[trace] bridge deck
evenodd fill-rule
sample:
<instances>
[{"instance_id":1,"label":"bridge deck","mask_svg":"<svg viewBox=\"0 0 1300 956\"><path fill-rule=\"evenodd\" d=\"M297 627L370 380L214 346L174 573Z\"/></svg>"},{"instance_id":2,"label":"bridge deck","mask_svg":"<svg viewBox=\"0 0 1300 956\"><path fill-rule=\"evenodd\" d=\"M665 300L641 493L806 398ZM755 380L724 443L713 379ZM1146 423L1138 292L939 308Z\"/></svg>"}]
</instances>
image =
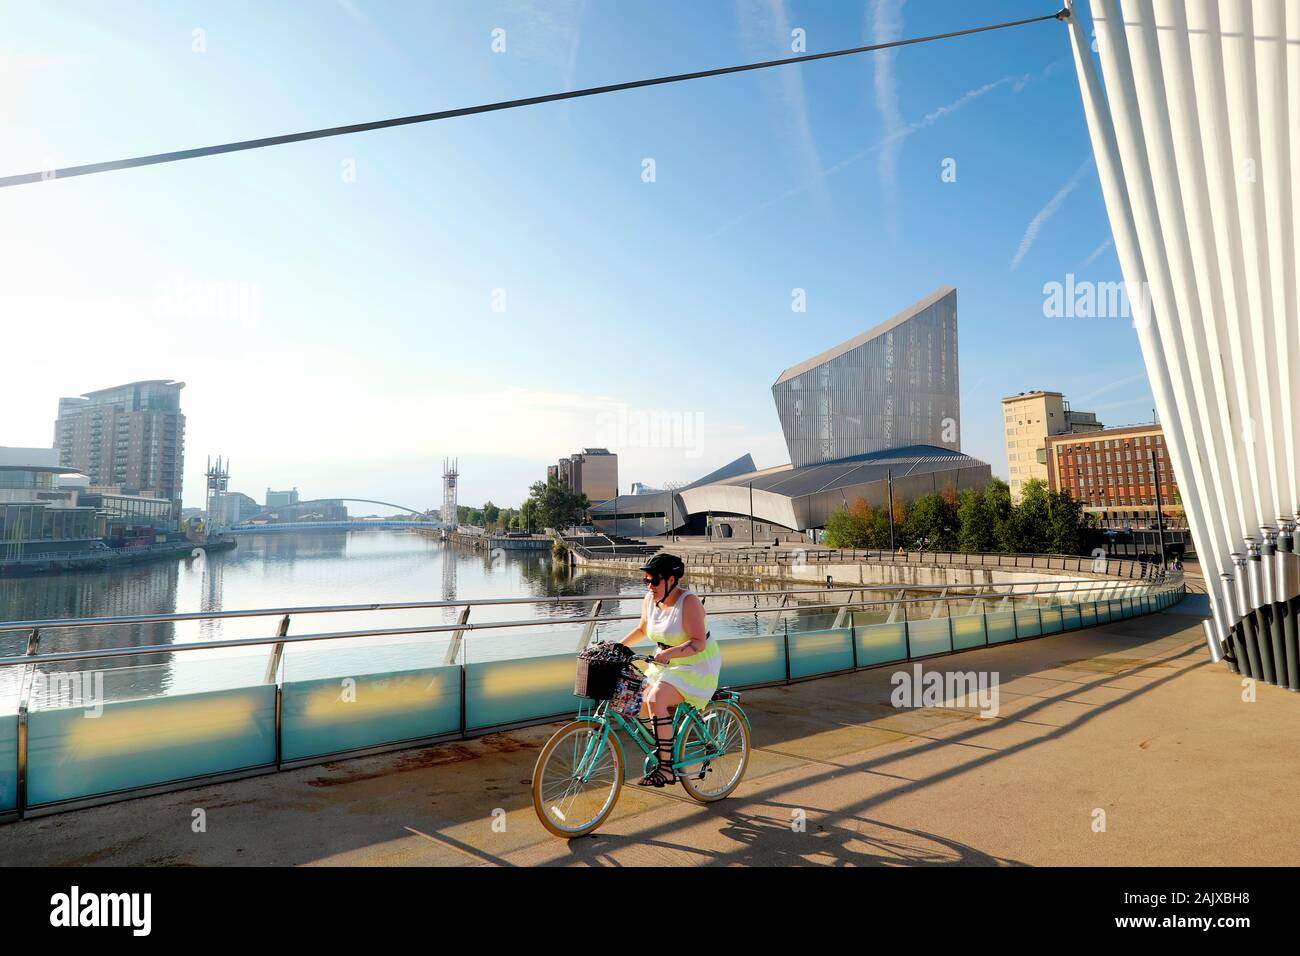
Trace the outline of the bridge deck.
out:
<instances>
[{"instance_id":1,"label":"bridge deck","mask_svg":"<svg viewBox=\"0 0 1300 956\"><path fill-rule=\"evenodd\" d=\"M696 805L679 789L646 792L627 786L611 819L594 836L569 843L546 835L533 814L526 785L539 748L553 728L540 727L155 797L0 826L0 864L332 864L336 865L697 864L852 865L946 864L1248 865L1300 863L1300 846L1285 836L1300 829L1300 804L1280 771L1300 765L1300 700L1282 689L1259 685L1257 703L1242 703L1239 679L1205 659L1199 619L1166 613L1026 643L981 649L938 661L955 670L997 670L1001 676L1001 715L988 720L945 708L901 712L888 705L892 667L746 693L757 749L746 780L733 798L711 806ZM206 833L192 832L193 809L206 811ZM791 830L794 810L806 811L806 833ZM492 830L495 808L505 810L505 833ZM1106 813L1106 833L1092 831L1097 808Z\"/></svg>"}]
</instances>

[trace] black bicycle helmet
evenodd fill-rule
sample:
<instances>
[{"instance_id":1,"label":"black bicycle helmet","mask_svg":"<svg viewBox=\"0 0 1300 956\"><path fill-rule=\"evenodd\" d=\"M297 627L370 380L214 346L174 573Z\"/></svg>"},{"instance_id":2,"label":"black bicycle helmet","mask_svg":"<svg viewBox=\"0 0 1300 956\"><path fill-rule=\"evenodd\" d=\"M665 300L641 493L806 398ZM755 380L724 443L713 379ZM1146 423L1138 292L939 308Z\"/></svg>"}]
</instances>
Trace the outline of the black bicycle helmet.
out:
<instances>
[{"instance_id":1,"label":"black bicycle helmet","mask_svg":"<svg viewBox=\"0 0 1300 956\"><path fill-rule=\"evenodd\" d=\"M641 567L642 571L657 575L663 578L674 577L679 584L685 573L685 565L681 558L669 553L659 552L650 557Z\"/></svg>"}]
</instances>

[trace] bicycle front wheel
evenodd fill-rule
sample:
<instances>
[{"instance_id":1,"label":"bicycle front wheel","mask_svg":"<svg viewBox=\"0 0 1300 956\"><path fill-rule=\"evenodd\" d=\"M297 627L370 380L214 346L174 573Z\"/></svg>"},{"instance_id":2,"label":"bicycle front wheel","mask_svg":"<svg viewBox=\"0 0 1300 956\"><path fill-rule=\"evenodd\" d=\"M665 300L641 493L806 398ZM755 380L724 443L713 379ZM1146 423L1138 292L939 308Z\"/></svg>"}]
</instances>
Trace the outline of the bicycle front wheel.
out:
<instances>
[{"instance_id":1,"label":"bicycle front wheel","mask_svg":"<svg viewBox=\"0 0 1300 956\"><path fill-rule=\"evenodd\" d=\"M554 835L570 839L588 834L604 822L615 806L623 784L624 770L621 746L612 731L601 745L602 730L601 724L578 720L565 725L543 747L534 770L532 792L535 810L544 827Z\"/></svg>"},{"instance_id":2,"label":"bicycle front wheel","mask_svg":"<svg viewBox=\"0 0 1300 956\"><path fill-rule=\"evenodd\" d=\"M701 802L713 802L729 796L739 784L747 768L751 745L748 725L738 706L730 701L712 701L698 714L708 731L703 737L694 721L687 722L678 737L676 761L688 764L676 771L683 787L691 797Z\"/></svg>"}]
</instances>

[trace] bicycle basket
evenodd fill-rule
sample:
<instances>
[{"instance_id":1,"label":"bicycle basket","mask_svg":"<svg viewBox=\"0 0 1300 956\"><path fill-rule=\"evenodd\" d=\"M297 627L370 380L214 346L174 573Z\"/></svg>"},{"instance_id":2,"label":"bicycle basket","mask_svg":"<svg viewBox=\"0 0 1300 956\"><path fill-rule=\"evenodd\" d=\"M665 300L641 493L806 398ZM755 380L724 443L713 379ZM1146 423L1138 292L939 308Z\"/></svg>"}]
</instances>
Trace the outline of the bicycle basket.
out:
<instances>
[{"instance_id":1,"label":"bicycle basket","mask_svg":"<svg viewBox=\"0 0 1300 956\"><path fill-rule=\"evenodd\" d=\"M599 700L610 700L614 695L616 686L625 665L634 652L623 645L600 642L589 647L578 656L575 679L574 696Z\"/></svg>"}]
</instances>

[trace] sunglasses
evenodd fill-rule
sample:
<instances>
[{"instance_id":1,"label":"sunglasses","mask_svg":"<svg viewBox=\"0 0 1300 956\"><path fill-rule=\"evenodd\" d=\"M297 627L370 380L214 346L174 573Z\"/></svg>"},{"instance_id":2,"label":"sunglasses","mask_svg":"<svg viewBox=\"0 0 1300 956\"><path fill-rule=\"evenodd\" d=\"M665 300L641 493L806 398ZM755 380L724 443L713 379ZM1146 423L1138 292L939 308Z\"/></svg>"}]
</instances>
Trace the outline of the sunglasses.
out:
<instances>
[{"instance_id":1,"label":"sunglasses","mask_svg":"<svg viewBox=\"0 0 1300 956\"><path fill-rule=\"evenodd\" d=\"M643 579L643 583L647 586L657 586L662 582L663 578L657 574L654 574L647 576Z\"/></svg>"}]
</instances>

